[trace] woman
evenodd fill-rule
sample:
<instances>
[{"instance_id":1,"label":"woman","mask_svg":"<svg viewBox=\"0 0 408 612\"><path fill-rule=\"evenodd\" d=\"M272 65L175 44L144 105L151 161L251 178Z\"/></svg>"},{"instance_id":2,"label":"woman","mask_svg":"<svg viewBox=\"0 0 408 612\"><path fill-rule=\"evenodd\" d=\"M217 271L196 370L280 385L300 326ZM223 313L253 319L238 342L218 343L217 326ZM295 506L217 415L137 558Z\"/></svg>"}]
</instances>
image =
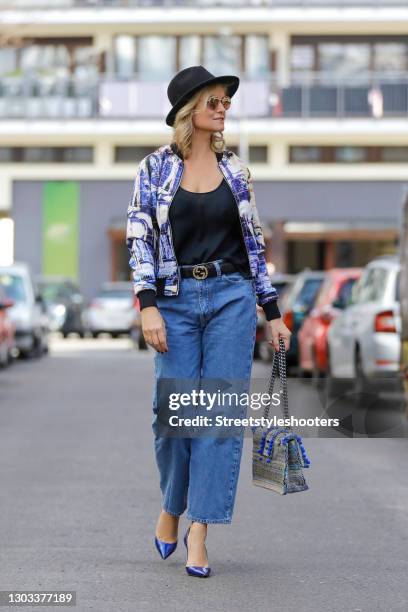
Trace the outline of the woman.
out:
<instances>
[{"instance_id":1,"label":"woman","mask_svg":"<svg viewBox=\"0 0 408 612\"><path fill-rule=\"evenodd\" d=\"M197 435L167 435L158 409L166 411L159 382L193 380L195 390L204 381L232 379L243 383L248 393L251 372L257 319L256 302L262 307L271 330L272 344L279 351L279 337L283 337L287 351L291 333L282 321L277 303L278 294L269 279L264 256L265 246L248 169L238 156L226 149L223 135L225 114L239 85L239 78L231 75L216 77L201 66L194 66L178 72L169 84L168 96L172 106L165 123L173 128L173 144L163 146L142 160L139 166L132 198L128 208L127 243L131 257L129 262L133 272L134 290L139 299L142 331L146 342L155 349L155 380L152 424L162 497L162 510L156 525L155 544L162 558L167 558L177 547L179 516L186 510L190 525L184 537L187 552L186 571L191 576L208 577L210 570L205 542L208 524L231 523L241 460L243 431L225 436L201 435L198 427L189 428ZM225 411L230 416L245 416L245 409Z\"/></svg>"}]
</instances>

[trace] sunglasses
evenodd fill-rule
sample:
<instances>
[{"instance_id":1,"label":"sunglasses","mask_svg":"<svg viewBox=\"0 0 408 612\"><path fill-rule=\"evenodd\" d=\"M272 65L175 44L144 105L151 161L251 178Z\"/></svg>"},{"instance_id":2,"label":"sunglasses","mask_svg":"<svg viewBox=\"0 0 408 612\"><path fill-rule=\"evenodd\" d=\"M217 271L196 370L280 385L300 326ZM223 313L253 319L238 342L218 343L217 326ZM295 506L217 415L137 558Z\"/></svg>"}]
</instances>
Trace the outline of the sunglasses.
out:
<instances>
[{"instance_id":1,"label":"sunglasses","mask_svg":"<svg viewBox=\"0 0 408 612\"><path fill-rule=\"evenodd\" d=\"M231 99L229 96L225 96L221 98L220 98L216 96L210 96L207 100L207 107L211 110L216 110L218 106L220 100L225 110L229 109L231 105Z\"/></svg>"}]
</instances>

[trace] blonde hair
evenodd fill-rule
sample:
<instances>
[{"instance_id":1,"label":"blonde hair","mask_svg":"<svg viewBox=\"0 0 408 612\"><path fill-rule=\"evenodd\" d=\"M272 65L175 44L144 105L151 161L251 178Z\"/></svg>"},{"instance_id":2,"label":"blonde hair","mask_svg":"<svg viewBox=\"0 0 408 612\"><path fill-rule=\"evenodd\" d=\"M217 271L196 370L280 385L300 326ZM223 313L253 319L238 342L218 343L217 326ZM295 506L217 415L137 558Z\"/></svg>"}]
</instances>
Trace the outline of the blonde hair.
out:
<instances>
[{"instance_id":1,"label":"blonde hair","mask_svg":"<svg viewBox=\"0 0 408 612\"><path fill-rule=\"evenodd\" d=\"M173 126L172 142L174 142L179 150L183 158L187 158L191 152L194 129L193 120L193 112L200 100L204 97L213 89L214 85L212 84L201 89L193 95L191 99L186 102L181 109L177 112ZM223 152L226 147L226 142L221 131L211 133L210 147L213 152ZM223 84L227 93L227 85Z\"/></svg>"}]
</instances>

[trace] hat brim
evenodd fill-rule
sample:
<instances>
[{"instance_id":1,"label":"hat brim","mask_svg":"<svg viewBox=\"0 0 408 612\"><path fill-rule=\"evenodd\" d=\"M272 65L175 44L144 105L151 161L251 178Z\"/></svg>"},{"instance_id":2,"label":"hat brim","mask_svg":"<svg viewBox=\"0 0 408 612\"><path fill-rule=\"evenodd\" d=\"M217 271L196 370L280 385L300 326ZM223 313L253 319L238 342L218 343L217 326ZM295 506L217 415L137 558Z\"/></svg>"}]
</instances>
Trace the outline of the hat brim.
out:
<instances>
[{"instance_id":1,"label":"hat brim","mask_svg":"<svg viewBox=\"0 0 408 612\"><path fill-rule=\"evenodd\" d=\"M228 94L231 98L235 94L239 86L240 81L239 77L231 75L225 75L216 77L215 77L201 83L187 92L177 101L168 114L166 118L166 124L169 126L173 126L176 114L192 96L194 94L201 89L211 84L222 83L226 83Z\"/></svg>"}]
</instances>

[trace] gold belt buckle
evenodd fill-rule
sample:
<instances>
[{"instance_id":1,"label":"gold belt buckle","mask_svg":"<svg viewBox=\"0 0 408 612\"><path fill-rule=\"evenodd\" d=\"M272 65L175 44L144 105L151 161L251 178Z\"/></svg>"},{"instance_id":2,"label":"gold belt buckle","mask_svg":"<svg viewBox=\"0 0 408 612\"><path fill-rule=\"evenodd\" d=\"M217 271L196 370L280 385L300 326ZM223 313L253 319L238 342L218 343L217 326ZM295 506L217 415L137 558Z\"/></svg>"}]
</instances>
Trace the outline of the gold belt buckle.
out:
<instances>
[{"instance_id":1,"label":"gold belt buckle","mask_svg":"<svg viewBox=\"0 0 408 612\"><path fill-rule=\"evenodd\" d=\"M197 264L199 265L195 265L192 271L194 278L201 280L206 278L208 275L208 267L202 264Z\"/></svg>"}]
</instances>

